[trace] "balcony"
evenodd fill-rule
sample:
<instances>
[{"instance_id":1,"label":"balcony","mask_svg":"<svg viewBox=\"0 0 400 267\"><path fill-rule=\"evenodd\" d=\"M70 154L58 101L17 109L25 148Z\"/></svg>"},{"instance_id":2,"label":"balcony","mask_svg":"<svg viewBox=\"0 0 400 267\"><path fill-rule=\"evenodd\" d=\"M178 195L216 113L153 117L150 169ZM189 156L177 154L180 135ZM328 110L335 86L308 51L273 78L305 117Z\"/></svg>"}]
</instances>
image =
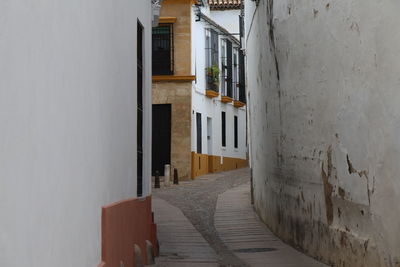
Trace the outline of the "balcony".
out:
<instances>
[{"instance_id":1,"label":"balcony","mask_svg":"<svg viewBox=\"0 0 400 267\"><path fill-rule=\"evenodd\" d=\"M210 98L218 97L219 95L219 70L217 66L213 65L213 66L206 68L206 96Z\"/></svg>"}]
</instances>

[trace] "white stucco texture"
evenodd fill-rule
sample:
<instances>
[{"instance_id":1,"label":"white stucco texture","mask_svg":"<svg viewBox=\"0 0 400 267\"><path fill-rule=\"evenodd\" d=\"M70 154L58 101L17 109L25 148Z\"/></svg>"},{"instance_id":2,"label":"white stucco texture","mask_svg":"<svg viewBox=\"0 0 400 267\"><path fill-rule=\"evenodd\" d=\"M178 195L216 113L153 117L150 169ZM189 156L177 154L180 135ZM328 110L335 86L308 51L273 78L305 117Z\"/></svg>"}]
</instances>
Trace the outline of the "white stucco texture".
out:
<instances>
[{"instance_id":1,"label":"white stucco texture","mask_svg":"<svg viewBox=\"0 0 400 267\"><path fill-rule=\"evenodd\" d=\"M0 159L0 265L10 267L30 266L34 267L57 266L96 266L100 262L101 244L101 206L136 196L136 34L138 18L145 27L145 47L151 47L151 1L62 0L2 0L0 4ZM145 178L150 176L150 120L151 116L150 67L150 49L145 55L145 141ZM149 179L146 178L145 195L149 193Z\"/></svg>"}]
</instances>

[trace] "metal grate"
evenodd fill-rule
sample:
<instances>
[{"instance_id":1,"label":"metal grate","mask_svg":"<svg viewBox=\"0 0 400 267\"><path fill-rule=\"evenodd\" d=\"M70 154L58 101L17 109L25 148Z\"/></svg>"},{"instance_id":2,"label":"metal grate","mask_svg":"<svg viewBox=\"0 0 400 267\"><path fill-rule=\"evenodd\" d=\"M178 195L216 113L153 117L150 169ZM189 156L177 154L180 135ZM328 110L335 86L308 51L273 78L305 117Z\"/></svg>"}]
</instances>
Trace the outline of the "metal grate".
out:
<instances>
[{"instance_id":1,"label":"metal grate","mask_svg":"<svg viewBox=\"0 0 400 267\"><path fill-rule=\"evenodd\" d=\"M243 249L238 249L234 250L234 252L243 253L255 253L268 252L272 252L278 250L275 248L247 248Z\"/></svg>"},{"instance_id":2,"label":"metal grate","mask_svg":"<svg viewBox=\"0 0 400 267\"><path fill-rule=\"evenodd\" d=\"M226 79L227 83L227 89L226 96L231 97L233 96L232 91L232 76L233 72L232 67L232 55L233 51L232 46L232 42L228 40L227 41L227 67L226 65L227 71L227 75Z\"/></svg>"},{"instance_id":3,"label":"metal grate","mask_svg":"<svg viewBox=\"0 0 400 267\"><path fill-rule=\"evenodd\" d=\"M207 89L212 90L219 92L219 86L218 82L214 78L215 74L213 72L211 68L214 66L214 67L218 68L219 64L218 57L219 52L218 43L218 34L215 30L211 29L206 29L206 44L205 48L206 52L206 68L207 66L206 75Z\"/></svg>"},{"instance_id":4,"label":"metal grate","mask_svg":"<svg viewBox=\"0 0 400 267\"><path fill-rule=\"evenodd\" d=\"M153 28L152 33L152 53L153 61L152 67L153 75L173 75L174 64L173 37L173 24L165 24Z\"/></svg>"},{"instance_id":5,"label":"metal grate","mask_svg":"<svg viewBox=\"0 0 400 267\"><path fill-rule=\"evenodd\" d=\"M245 86L246 88L245 79L245 59L244 54L242 50L240 50L239 53L239 101L246 103L246 91Z\"/></svg>"}]
</instances>

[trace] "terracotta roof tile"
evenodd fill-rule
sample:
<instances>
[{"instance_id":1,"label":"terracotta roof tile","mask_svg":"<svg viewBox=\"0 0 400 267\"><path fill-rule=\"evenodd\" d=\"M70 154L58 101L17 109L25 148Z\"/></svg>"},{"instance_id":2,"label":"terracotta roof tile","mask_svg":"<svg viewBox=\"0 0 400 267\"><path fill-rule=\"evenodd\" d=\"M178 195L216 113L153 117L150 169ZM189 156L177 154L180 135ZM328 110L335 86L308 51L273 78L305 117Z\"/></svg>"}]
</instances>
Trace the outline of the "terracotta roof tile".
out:
<instances>
[{"instance_id":1,"label":"terracotta roof tile","mask_svg":"<svg viewBox=\"0 0 400 267\"><path fill-rule=\"evenodd\" d=\"M216 10L231 9L239 9L241 6L242 0L208 0L209 5L212 10Z\"/></svg>"}]
</instances>

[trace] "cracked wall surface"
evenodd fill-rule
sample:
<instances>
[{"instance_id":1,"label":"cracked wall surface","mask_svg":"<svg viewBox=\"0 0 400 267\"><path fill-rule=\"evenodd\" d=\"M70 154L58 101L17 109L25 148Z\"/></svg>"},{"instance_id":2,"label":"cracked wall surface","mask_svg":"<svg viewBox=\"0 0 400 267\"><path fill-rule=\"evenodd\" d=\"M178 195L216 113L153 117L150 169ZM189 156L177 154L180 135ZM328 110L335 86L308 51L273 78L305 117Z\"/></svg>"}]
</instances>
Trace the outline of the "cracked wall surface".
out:
<instances>
[{"instance_id":1,"label":"cracked wall surface","mask_svg":"<svg viewBox=\"0 0 400 267\"><path fill-rule=\"evenodd\" d=\"M400 125L399 121L400 115L400 31L396 30L400 24L400 18L397 13L400 3L391 1L355 0L340 1L286 0L261 0L257 2L246 0L246 43L248 83L250 148L255 206L262 219L278 236L312 256L334 266L400 266L400 188Z\"/></svg>"}]
</instances>

